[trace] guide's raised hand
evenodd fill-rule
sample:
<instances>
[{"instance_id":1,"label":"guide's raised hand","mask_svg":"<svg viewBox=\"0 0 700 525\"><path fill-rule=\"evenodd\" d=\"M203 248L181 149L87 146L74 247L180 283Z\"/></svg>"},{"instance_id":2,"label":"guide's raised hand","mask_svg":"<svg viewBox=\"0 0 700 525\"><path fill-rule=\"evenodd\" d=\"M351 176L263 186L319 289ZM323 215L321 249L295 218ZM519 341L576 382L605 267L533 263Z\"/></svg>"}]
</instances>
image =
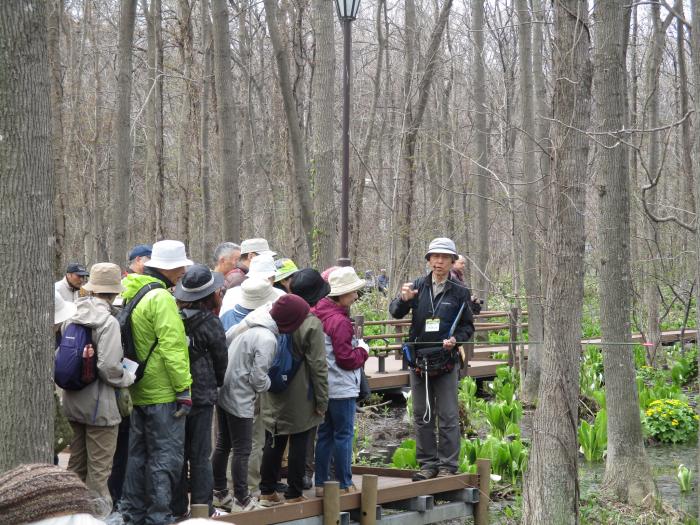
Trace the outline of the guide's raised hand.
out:
<instances>
[{"instance_id":1,"label":"guide's raised hand","mask_svg":"<svg viewBox=\"0 0 700 525\"><path fill-rule=\"evenodd\" d=\"M407 302L413 299L417 294L419 290L413 289L413 283L409 282L403 284L401 290L401 301Z\"/></svg>"}]
</instances>

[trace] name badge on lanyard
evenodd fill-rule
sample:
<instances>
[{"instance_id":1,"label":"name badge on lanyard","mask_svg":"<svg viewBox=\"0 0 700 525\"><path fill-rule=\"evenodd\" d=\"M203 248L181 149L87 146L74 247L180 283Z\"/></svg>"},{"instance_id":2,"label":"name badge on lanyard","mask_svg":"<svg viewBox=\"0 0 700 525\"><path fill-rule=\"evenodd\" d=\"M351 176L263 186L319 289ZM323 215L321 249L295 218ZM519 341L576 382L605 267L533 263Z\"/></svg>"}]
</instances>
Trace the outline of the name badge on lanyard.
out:
<instances>
[{"instance_id":1,"label":"name badge on lanyard","mask_svg":"<svg viewBox=\"0 0 700 525\"><path fill-rule=\"evenodd\" d=\"M440 319L438 318L428 318L427 320L426 318L425 328L425 332L439 332L440 328Z\"/></svg>"}]
</instances>

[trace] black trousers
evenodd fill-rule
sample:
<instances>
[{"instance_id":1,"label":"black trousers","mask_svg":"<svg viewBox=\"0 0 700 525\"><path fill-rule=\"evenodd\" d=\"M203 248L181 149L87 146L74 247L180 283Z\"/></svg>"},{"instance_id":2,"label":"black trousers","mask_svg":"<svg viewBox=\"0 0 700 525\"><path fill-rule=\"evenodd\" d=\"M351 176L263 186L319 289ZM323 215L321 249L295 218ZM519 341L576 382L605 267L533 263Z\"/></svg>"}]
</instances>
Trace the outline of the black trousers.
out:
<instances>
[{"instance_id":1,"label":"black trousers","mask_svg":"<svg viewBox=\"0 0 700 525\"><path fill-rule=\"evenodd\" d=\"M125 417L120 424L118 433L117 444L114 456L111 474L108 480L108 485L112 499L115 510L121 498L123 485L125 476L128 457L130 422L130 417Z\"/></svg>"},{"instance_id":2,"label":"black trousers","mask_svg":"<svg viewBox=\"0 0 700 525\"><path fill-rule=\"evenodd\" d=\"M289 441L288 464L288 475L287 480L288 490L284 497L290 499L300 497L303 493L303 478L305 471L306 452L308 437L311 429L300 433L289 435L279 435L273 436L270 432L266 431L265 445L263 451L260 489L262 495L274 494L279 476L283 454Z\"/></svg>"}]
</instances>

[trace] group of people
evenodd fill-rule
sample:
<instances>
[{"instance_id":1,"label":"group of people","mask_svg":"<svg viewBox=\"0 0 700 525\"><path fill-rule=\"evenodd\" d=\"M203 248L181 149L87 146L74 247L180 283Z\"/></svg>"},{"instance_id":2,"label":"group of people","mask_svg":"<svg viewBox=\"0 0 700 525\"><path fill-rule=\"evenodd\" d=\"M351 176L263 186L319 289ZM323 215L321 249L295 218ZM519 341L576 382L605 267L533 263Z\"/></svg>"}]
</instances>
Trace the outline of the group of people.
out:
<instances>
[{"instance_id":1,"label":"group of people","mask_svg":"<svg viewBox=\"0 0 700 525\"><path fill-rule=\"evenodd\" d=\"M64 278L55 284L57 346L72 322L90 328L97 359L97 380L78 390L63 390L61 404L73 430L68 468L79 476L104 507L119 512L127 524L166 524L188 514L189 504L207 504L211 516L217 507L235 512L305 500L303 491L315 485L315 495L322 496L324 483L334 475L343 493L355 492L351 469L355 411L368 346L356 333L348 312L366 283L351 267L332 267L321 273L311 268L298 268L291 259L276 256L265 239L247 239L239 245L227 241L216 248L213 271L188 259L183 243L171 239L134 247L129 255L129 269L125 276L115 263L97 263L89 271L79 263L69 263ZM403 286L388 310L397 319L412 313L409 341L420 358L422 346L437 347L444 356L439 369L410 361L419 470L413 481L456 474L460 443L457 397L459 354L456 349L474 334L472 310L479 307L453 267L459 256L452 240L440 237L432 241L425 256L430 272ZM115 319L119 307L128 310L131 341L122 341L124 326ZM124 358L127 342L135 349L135 363ZM287 460L286 485L280 482L284 455ZM212 419L216 421L216 444L212 452ZM285 354L290 368L278 375ZM229 491L228 464L233 488Z\"/></svg>"}]
</instances>

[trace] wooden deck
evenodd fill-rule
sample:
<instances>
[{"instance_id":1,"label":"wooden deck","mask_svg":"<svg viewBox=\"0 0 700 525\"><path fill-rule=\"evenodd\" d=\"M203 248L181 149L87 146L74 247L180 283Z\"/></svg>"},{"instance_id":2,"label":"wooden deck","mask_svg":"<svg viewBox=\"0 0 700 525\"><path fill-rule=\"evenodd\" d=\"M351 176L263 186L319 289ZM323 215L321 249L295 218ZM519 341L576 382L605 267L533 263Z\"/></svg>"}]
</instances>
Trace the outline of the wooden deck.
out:
<instances>
[{"instance_id":1,"label":"wooden deck","mask_svg":"<svg viewBox=\"0 0 700 525\"><path fill-rule=\"evenodd\" d=\"M478 488L479 477L473 474L463 474L417 482L411 482L412 471L393 469L379 469L364 467L353 467L353 480L359 492L340 496L340 511L352 511L361 507L362 473L378 474L377 505L408 500L419 496L436 495L438 499L442 493L448 499L450 493L469 488ZM300 520L323 515L323 498L315 497L313 489L304 492L307 500L303 502L286 504L251 511L225 515L213 518L217 521L239 525L268 525Z\"/></svg>"}]
</instances>

